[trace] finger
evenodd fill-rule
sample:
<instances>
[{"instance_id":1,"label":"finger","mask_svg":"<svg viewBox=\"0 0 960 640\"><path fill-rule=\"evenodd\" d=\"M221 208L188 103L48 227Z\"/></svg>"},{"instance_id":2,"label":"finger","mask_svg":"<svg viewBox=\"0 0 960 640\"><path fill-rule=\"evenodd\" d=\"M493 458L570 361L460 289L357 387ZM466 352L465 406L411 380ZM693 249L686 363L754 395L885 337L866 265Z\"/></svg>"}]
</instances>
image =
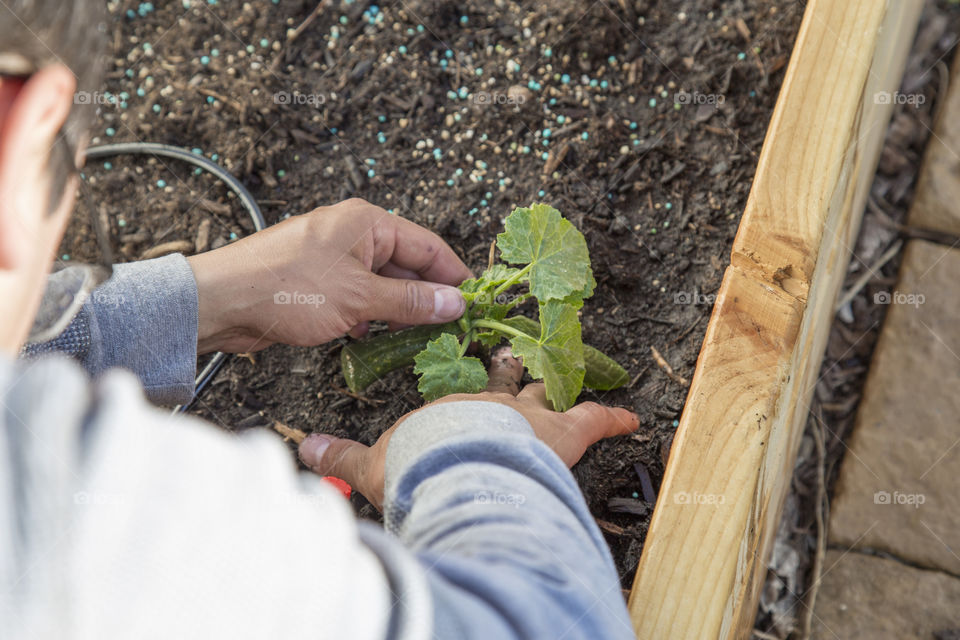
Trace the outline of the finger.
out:
<instances>
[{"instance_id":1,"label":"finger","mask_svg":"<svg viewBox=\"0 0 960 640\"><path fill-rule=\"evenodd\" d=\"M418 273L409 269L402 268L391 262L387 262L377 271L378 275L397 279L418 280L422 279Z\"/></svg>"},{"instance_id":2,"label":"finger","mask_svg":"<svg viewBox=\"0 0 960 640\"><path fill-rule=\"evenodd\" d=\"M365 476L366 464L369 447L351 440L338 438L325 434L313 434L304 439L299 446L299 458L313 471L321 475L330 475L343 480L366 496L368 484Z\"/></svg>"},{"instance_id":3,"label":"finger","mask_svg":"<svg viewBox=\"0 0 960 640\"><path fill-rule=\"evenodd\" d=\"M384 265L390 261L397 267L415 272L424 280L451 285L455 285L472 276L471 272L446 242L438 235L404 218L387 214L378 221L378 230L375 263Z\"/></svg>"},{"instance_id":4,"label":"finger","mask_svg":"<svg viewBox=\"0 0 960 640\"><path fill-rule=\"evenodd\" d=\"M547 399L545 385L542 383L533 383L528 385L518 394L518 399L538 405L549 409L553 409Z\"/></svg>"},{"instance_id":5,"label":"finger","mask_svg":"<svg viewBox=\"0 0 960 640\"><path fill-rule=\"evenodd\" d=\"M639 417L634 413L625 409L608 407L594 402L585 402L575 406L567 411L565 415L571 417L578 425L578 431L589 439L589 445L603 438L631 434L639 428Z\"/></svg>"},{"instance_id":6,"label":"finger","mask_svg":"<svg viewBox=\"0 0 960 640\"><path fill-rule=\"evenodd\" d=\"M364 321L354 326L347 334L351 337L357 339L364 337L369 331L370 322Z\"/></svg>"},{"instance_id":7,"label":"finger","mask_svg":"<svg viewBox=\"0 0 960 640\"><path fill-rule=\"evenodd\" d=\"M492 392L508 393L516 397L520 389L519 385L523 375L523 367L520 361L513 356L509 347L505 346L495 350L491 356L491 361L489 369L489 378L486 390Z\"/></svg>"},{"instance_id":8,"label":"finger","mask_svg":"<svg viewBox=\"0 0 960 640\"><path fill-rule=\"evenodd\" d=\"M365 320L380 320L410 325L433 324L453 321L463 315L465 308L465 302L461 292L455 287L429 282L388 278L371 274L367 283L368 295L366 299Z\"/></svg>"}]
</instances>

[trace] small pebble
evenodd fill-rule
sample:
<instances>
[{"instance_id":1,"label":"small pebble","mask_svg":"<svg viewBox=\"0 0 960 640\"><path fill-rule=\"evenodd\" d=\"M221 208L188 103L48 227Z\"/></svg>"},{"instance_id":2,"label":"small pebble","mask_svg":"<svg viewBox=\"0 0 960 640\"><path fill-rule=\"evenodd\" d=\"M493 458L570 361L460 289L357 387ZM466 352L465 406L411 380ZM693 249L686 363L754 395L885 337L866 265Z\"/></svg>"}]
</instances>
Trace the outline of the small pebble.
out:
<instances>
[{"instance_id":1,"label":"small pebble","mask_svg":"<svg viewBox=\"0 0 960 640\"><path fill-rule=\"evenodd\" d=\"M167 183L163 180L161 179L156 181L158 182L156 183L157 187L162 189L166 187Z\"/></svg>"}]
</instances>

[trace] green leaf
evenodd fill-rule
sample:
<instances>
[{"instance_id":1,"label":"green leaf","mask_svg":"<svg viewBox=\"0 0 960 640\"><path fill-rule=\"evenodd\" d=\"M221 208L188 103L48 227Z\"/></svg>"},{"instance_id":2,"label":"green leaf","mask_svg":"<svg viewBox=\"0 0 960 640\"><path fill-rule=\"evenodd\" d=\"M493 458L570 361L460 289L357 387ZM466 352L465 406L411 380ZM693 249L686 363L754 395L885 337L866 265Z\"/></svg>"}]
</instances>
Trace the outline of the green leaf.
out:
<instances>
[{"instance_id":1,"label":"green leaf","mask_svg":"<svg viewBox=\"0 0 960 640\"><path fill-rule=\"evenodd\" d=\"M484 331L476 334L475 338L477 342L488 348L492 348L498 345L502 341L503 337L501 334L495 331Z\"/></svg>"},{"instance_id":2,"label":"green leaf","mask_svg":"<svg viewBox=\"0 0 960 640\"><path fill-rule=\"evenodd\" d=\"M515 264L530 265L529 280L530 290L541 302L550 300L566 298L572 294L579 293L581 299L592 294L594 285L587 246L582 234L554 208L543 204L534 204L527 208L517 208L506 219L504 225L505 231L498 235L497 244L505 261Z\"/></svg>"},{"instance_id":3,"label":"green leaf","mask_svg":"<svg viewBox=\"0 0 960 640\"><path fill-rule=\"evenodd\" d=\"M575 307L562 301L554 300L540 304L540 338L518 336L511 339L514 355L520 357L533 378L544 380L547 396L556 411L565 411L573 405L582 388L585 371L584 360L584 347L582 342L580 325Z\"/></svg>"},{"instance_id":4,"label":"green leaf","mask_svg":"<svg viewBox=\"0 0 960 640\"><path fill-rule=\"evenodd\" d=\"M574 292L564 298L564 302L572 305L579 310L583 305L585 299L591 297L597 284L591 272L590 274L588 283L582 290Z\"/></svg>"},{"instance_id":5,"label":"green leaf","mask_svg":"<svg viewBox=\"0 0 960 640\"><path fill-rule=\"evenodd\" d=\"M496 264L484 272L477 278L472 278L464 281L459 286L468 302L473 301L480 303L492 303L492 293L495 288L515 276L521 270L501 264Z\"/></svg>"},{"instance_id":6,"label":"green leaf","mask_svg":"<svg viewBox=\"0 0 960 640\"><path fill-rule=\"evenodd\" d=\"M481 361L474 357L464 357L460 355L460 342L453 334L445 333L438 338L429 342L424 350L415 356L414 372L420 375L418 389L426 401L430 402L444 396L455 393L476 393L486 388L488 381L488 374Z\"/></svg>"}]
</instances>

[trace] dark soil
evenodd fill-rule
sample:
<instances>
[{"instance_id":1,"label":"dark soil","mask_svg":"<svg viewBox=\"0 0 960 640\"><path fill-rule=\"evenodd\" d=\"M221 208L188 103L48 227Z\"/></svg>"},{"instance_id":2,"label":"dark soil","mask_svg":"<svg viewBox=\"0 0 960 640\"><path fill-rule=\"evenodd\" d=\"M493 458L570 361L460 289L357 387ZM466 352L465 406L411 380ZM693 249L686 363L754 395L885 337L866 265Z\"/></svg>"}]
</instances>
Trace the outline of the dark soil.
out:
<instances>
[{"instance_id":1,"label":"dark soil","mask_svg":"<svg viewBox=\"0 0 960 640\"><path fill-rule=\"evenodd\" d=\"M125 105L104 104L92 144L143 140L199 149L235 174L261 203L268 223L352 196L362 197L439 232L474 269L485 266L489 246L512 207L540 200L556 206L586 234L599 287L583 311L584 338L627 366L633 382L611 393L583 393L586 398L637 410L643 425L637 436L614 439L595 446L573 470L610 544L625 587L632 581L651 512L635 465L643 465L656 489L687 390L666 376L651 357L651 345L684 377L690 378L753 175L755 164L802 13L803 3L788 0L536 2L385 2L375 15L368 2L332 3L289 45L286 36L309 16L317 3L294 0L210 3L194 0L188 10L175 1L138 16L139 2L112 2L112 54L107 89ZM241 429L268 419L371 443L401 415L421 405L410 370L392 373L367 390L368 403L340 392L339 343L308 349L275 346L249 359L232 357L191 410L227 429ZM153 246L174 240L195 242L201 221L211 219L213 249L253 230L239 206L214 179L177 162L141 157L116 158L87 167L87 197L62 249L74 259L91 259L93 243L84 218L92 205L109 223L118 260L135 260ZM361 516L377 517L371 506L356 498Z\"/></svg>"}]
</instances>

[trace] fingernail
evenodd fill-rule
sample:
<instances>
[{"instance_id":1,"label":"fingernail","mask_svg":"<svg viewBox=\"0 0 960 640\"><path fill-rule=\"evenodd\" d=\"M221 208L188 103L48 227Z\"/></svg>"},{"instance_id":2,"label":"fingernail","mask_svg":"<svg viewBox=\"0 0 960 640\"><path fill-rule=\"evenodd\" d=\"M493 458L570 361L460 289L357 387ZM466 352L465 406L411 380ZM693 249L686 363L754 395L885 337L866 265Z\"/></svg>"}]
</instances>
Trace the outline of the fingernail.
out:
<instances>
[{"instance_id":1,"label":"fingernail","mask_svg":"<svg viewBox=\"0 0 960 640\"><path fill-rule=\"evenodd\" d=\"M461 293L457 288L442 286L435 286L434 316L439 320L444 321L457 319L462 315L465 309L465 301Z\"/></svg>"},{"instance_id":2,"label":"fingernail","mask_svg":"<svg viewBox=\"0 0 960 640\"><path fill-rule=\"evenodd\" d=\"M304 439L299 448L299 455L301 460L308 466L312 468L318 466L326 450L335 438L332 436L324 434L313 434Z\"/></svg>"}]
</instances>

